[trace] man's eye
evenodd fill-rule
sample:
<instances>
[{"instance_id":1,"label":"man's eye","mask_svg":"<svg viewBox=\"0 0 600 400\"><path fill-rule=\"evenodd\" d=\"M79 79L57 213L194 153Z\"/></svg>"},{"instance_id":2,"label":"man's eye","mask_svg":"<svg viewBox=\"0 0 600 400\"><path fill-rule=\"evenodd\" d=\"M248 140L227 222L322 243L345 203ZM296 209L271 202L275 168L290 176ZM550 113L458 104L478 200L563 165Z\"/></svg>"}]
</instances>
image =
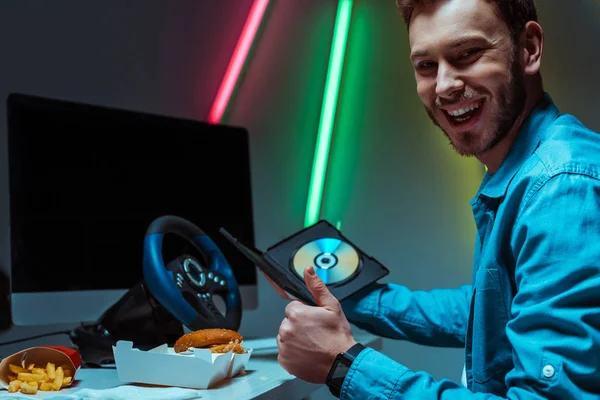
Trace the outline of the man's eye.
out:
<instances>
[{"instance_id":1,"label":"man's eye","mask_svg":"<svg viewBox=\"0 0 600 400\"><path fill-rule=\"evenodd\" d=\"M436 65L436 63L429 61L425 61L417 64L417 69L422 71L431 69L435 67Z\"/></svg>"},{"instance_id":2,"label":"man's eye","mask_svg":"<svg viewBox=\"0 0 600 400\"><path fill-rule=\"evenodd\" d=\"M464 59L472 56L479 53L482 49L478 48L473 48L460 53L459 58L460 59Z\"/></svg>"}]
</instances>

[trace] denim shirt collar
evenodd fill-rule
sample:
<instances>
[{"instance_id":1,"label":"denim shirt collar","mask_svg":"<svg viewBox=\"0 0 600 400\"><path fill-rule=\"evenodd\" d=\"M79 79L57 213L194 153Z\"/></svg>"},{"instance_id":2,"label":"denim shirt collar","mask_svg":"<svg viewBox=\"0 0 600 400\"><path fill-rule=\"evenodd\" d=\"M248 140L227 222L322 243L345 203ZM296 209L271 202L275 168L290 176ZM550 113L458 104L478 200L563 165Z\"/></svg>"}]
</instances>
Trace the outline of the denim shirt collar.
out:
<instances>
[{"instance_id":1,"label":"denim shirt collar","mask_svg":"<svg viewBox=\"0 0 600 400\"><path fill-rule=\"evenodd\" d=\"M538 103L524 122L507 155L494 175L490 175L488 171L483 180L477 193L471 202L472 204L478 200L481 196L497 199L504 196L512 179L516 174L525 161L536 149L546 133L546 128L559 116L559 111L549 94L545 93L543 97Z\"/></svg>"}]
</instances>

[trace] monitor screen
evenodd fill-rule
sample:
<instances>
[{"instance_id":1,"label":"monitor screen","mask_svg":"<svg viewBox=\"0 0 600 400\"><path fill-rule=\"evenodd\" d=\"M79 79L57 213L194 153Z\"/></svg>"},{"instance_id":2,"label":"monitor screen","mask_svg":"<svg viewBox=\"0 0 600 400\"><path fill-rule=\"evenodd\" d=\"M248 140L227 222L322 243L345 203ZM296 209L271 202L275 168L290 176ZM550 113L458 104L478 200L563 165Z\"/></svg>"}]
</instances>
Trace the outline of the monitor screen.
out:
<instances>
[{"instance_id":1,"label":"monitor screen","mask_svg":"<svg viewBox=\"0 0 600 400\"><path fill-rule=\"evenodd\" d=\"M241 287L256 285L256 268L217 231L222 227L249 243L254 243L254 232L248 132L243 128L221 125L18 94L12 94L8 100L8 135L11 259L11 294L110 290L131 288L142 279L143 241L146 229L155 218L165 215L176 215L191 221L212 238L228 260ZM163 243L163 257L166 263L184 252L198 256L190 245L178 236L166 234Z\"/></svg>"}]
</instances>

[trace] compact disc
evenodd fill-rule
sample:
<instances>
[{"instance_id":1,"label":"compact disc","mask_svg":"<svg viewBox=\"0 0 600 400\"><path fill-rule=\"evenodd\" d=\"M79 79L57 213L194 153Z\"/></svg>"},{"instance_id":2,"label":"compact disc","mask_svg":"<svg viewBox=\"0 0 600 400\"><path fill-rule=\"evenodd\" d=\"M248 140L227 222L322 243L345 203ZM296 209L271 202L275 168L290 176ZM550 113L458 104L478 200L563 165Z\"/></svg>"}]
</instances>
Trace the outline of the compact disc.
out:
<instances>
[{"instance_id":1,"label":"compact disc","mask_svg":"<svg viewBox=\"0 0 600 400\"><path fill-rule=\"evenodd\" d=\"M359 256L356 250L349 244L341 240L333 238L322 238L307 243L300 247L293 257L292 266L295 272L303 279L304 269L308 266L313 266L318 276L322 279L325 284L334 284L347 279L357 272L359 265Z\"/></svg>"}]
</instances>

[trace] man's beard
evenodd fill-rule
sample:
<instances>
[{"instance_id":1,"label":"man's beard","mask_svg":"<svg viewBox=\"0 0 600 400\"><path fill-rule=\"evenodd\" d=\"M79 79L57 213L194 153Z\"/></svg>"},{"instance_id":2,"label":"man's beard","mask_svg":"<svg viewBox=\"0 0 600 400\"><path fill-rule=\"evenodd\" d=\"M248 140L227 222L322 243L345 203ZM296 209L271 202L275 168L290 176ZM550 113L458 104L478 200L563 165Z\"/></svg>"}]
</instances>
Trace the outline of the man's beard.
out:
<instances>
[{"instance_id":1,"label":"man's beard","mask_svg":"<svg viewBox=\"0 0 600 400\"><path fill-rule=\"evenodd\" d=\"M454 143L448 134L442 127L435 118L433 111L429 107L425 106L426 111L433 123L439 127L448 139L450 144L456 152L463 156L477 156L490 150L506 137L520 115L525 105L526 97L523 78L517 51L515 46L510 62L510 72L507 86L498 97L498 108L492 108L492 120L495 126L495 132L486 132L477 135L470 132L462 133L462 139L460 143ZM463 100L467 100L482 95L485 90L479 91L468 86L462 96L451 103L456 103ZM434 105L439 108L442 104L442 100L438 97ZM444 102L448 105L448 100Z\"/></svg>"}]
</instances>

